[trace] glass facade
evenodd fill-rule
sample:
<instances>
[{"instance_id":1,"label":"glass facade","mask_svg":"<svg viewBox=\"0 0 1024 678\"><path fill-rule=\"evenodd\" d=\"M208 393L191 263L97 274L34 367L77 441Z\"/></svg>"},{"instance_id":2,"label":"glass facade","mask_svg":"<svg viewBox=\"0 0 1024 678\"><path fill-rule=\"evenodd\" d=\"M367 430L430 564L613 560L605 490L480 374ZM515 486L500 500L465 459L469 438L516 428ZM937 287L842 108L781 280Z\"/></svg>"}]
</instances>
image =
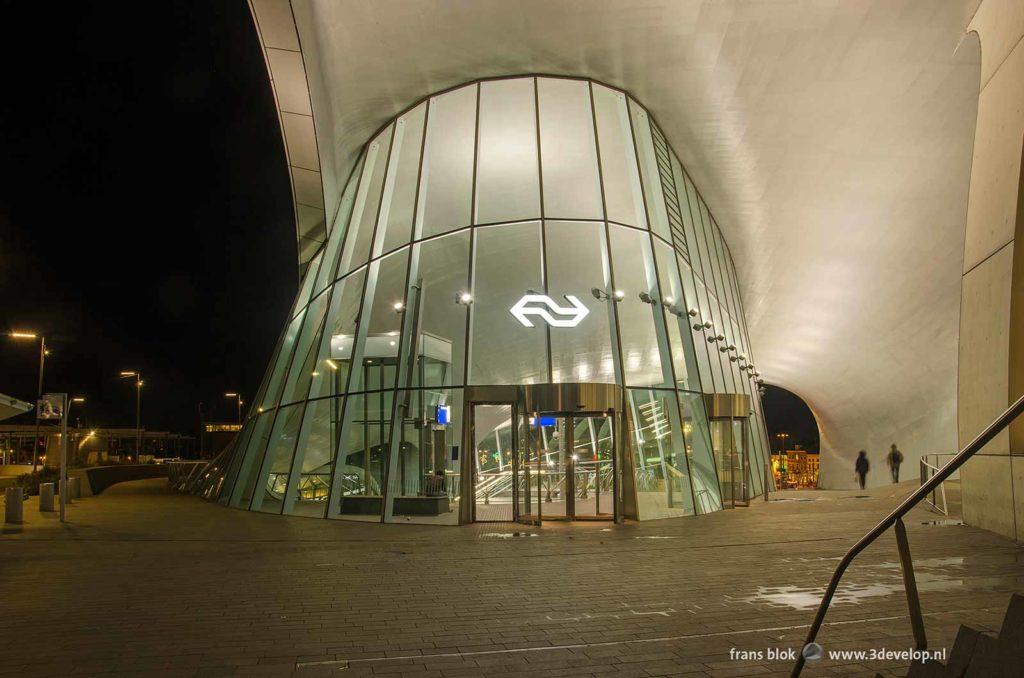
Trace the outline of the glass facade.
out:
<instances>
[{"instance_id":1,"label":"glass facade","mask_svg":"<svg viewBox=\"0 0 1024 678\"><path fill-rule=\"evenodd\" d=\"M561 384L612 384L622 388L621 487L628 516L640 519L693 515L722 509L725 490L704 394L745 394L750 400L741 445L747 465L747 498L763 492L767 444L735 269L719 226L648 111L626 93L589 80L530 76L475 82L426 98L393 120L366 144L342 194L341 203L323 249L312 259L258 395L234 444L206 467L199 491L229 506L265 512L350 520L457 523L465 487L486 477L497 501L511 454L513 422L504 414L494 418L493 430L474 432L488 452L473 473L460 457L473 387ZM582 486L579 507L611 487L611 424L595 416L577 416L568 437L572 459L588 454L575 472ZM550 436L544 429L515 436L521 442Z\"/></svg>"}]
</instances>

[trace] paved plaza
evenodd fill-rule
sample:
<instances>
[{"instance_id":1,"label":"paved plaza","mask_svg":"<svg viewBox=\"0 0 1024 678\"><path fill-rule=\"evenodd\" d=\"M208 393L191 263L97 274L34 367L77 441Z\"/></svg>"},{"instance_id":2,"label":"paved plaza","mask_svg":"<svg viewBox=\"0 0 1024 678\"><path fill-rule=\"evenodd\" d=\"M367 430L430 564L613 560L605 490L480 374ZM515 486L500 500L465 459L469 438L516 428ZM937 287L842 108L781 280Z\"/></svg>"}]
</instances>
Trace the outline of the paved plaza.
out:
<instances>
[{"instance_id":1,"label":"paved plaza","mask_svg":"<svg viewBox=\"0 0 1024 678\"><path fill-rule=\"evenodd\" d=\"M164 480L118 484L100 496L75 501L65 527L53 516L26 510L26 524L0 536L0 675L296 676L709 676L788 675L792 662L763 659L730 660L730 651L800 647L822 588L845 549L914 487L912 483L866 492L781 493L778 501L695 518L614 525L606 523L545 524L542 529L490 523L461 528L407 525L376 525L273 516L228 509L169 491ZM943 523L942 517L919 508L907 522L931 648L949 647L960 623L997 630L1012 591L1024 592L1024 551L1012 541L975 528ZM902 649L913 645L895 544L891 534L865 552L849 572L820 638L825 648ZM902 675L906 661L823 660L810 665L804 675Z\"/></svg>"}]
</instances>

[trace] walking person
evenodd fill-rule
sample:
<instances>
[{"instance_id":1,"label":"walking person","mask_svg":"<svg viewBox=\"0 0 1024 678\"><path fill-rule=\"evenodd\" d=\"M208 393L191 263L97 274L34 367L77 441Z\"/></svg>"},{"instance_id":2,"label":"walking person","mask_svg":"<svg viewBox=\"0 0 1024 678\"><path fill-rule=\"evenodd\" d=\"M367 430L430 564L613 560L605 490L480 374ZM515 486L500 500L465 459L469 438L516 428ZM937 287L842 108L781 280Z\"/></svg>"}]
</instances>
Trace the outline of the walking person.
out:
<instances>
[{"instance_id":1,"label":"walking person","mask_svg":"<svg viewBox=\"0 0 1024 678\"><path fill-rule=\"evenodd\" d=\"M892 443L890 451L887 456L887 462L889 466L894 484L899 484L899 470L903 460L903 455L898 449L895 443Z\"/></svg>"},{"instance_id":2,"label":"walking person","mask_svg":"<svg viewBox=\"0 0 1024 678\"><path fill-rule=\"evenodd\" d=\"M870 465L865 451L861 450L859 453L855 463L855 471L861 490L865 489L866 482L866 478Z\"/></svg>"}]
</instances>

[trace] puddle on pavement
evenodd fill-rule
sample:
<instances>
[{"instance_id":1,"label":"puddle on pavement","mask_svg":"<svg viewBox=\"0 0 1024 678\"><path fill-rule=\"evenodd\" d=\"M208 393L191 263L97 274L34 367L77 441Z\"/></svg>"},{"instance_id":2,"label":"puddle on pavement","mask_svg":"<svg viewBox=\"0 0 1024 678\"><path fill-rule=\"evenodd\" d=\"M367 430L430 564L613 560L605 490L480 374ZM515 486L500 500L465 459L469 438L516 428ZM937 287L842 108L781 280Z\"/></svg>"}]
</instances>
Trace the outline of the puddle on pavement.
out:
<instances>
[{"instance_id":1,"label":"puddle on pavement","mask_svg":"<svg viewBox=\"0 0 1024 678\"><path fill-rule=\"evenodd\" d=\"M535 537L540 535L537 533L513 532L512 533L496 532L492 532L488 533L483 533L478 536L482 539L486 538L501 539L509 539L517 537Z\"/></svg>"},{"instance_id":2,"label":"puddle on pavement","mask_svg":"<svg viewBox=\"0 0 1024 678\"><path fill-rule=\"evenodd\" d=\"M960 590L971 591L1012 590L1019 586L1021 577L1015 574L964 577L965 557L949 557L915 560L915 576L919 592L948 592ZM833 604L860 604L872 598L894 595L905 596L900 562L885 562L864 567L853 577L847 576L833 598ZM810 610L818 606L825 591L824 587L802 587L793 585L771 587L759 586L755 594L749 597L730 599L737 602L792 608L796 610ZM873 576L884 578L874 582L857 582L856 577Z\"/></svg>"}]
</instances>

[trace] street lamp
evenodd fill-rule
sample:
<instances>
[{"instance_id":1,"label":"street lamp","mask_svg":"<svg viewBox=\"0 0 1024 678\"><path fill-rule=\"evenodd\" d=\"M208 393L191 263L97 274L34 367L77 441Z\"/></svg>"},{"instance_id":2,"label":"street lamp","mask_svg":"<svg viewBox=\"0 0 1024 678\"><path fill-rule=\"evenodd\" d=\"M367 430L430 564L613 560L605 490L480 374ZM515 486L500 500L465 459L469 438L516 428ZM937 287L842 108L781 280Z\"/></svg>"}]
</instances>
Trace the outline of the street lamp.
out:
<instances>
[{"instance_id":1,"label":"street lamp","mask_svg":"<svg viewBox=\"0 0 1024 678\"><path fill-rule=\"evenodd\" d=\"M46 348L45 337L31 331L12 331L9 336L13 339L20 340L34 340L38 338L40 342L38 381L37 397L35 411L35 435L33 441L33 451L32 455L33 467L33 471L37 470L38 452L38 444L40 428L40 421L39 402L42 398L45 357L49 352Z\"/></svg>"},{"instance_id":2,"label":"street lamp","mask_svg":"<svg viewBox=\"0 0 1024 678\"><path fill-rule=\"evenodd\" d=\"M123 371L119 374L121 378L135 378L136 392L136 447L135 451L136 457L136 463L140 463L141 443L141 388L143 383L140 371Z\"/></svg>"},{"instance_id":3,"label":"street lamp","mask_svg":"<svg viewBox=\"0 0 1024 678\"><path fill-rule=\"evenodd\" d=\"M243 402L240 393L229 392L224 394L226 398L235 398L237 402L237 419L239 426L242 422L242 408Z\"/></svg>"}]
</instances>

